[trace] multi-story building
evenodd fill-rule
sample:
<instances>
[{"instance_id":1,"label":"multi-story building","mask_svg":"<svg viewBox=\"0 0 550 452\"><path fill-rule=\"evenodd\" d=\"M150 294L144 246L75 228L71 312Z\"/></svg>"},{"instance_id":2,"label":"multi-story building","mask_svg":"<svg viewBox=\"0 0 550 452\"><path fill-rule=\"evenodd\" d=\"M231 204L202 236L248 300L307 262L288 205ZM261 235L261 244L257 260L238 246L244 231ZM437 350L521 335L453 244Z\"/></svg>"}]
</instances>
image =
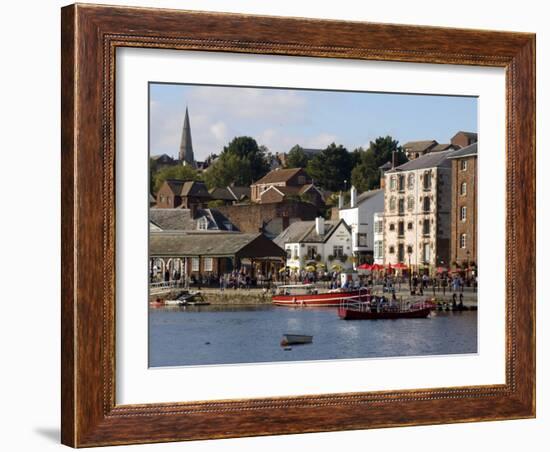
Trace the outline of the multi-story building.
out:
<instances>
[{"instance_id":1,"label":"multi-story building","mask_svg":"<svg viewBox=\"0 0 550 452\"><path fill-rule=\"evenodd\" d=\"M384 263L384 211L374 213L373 220L374 220L373 229L374 250L373 253L373 263L381 265L385 264Z\"/></svg>"},{"instance_id":2,"label":"multi-story building","mask_svg":"<svg viewBox=\"0 0 550 452\"><path fill-rule=\"evenodd\" d=\"M339 211L339 219L343 219L351 229L352 243L352 252L355 257L355 266L364 262L372 262L374 247L373 228L375 212L382 211L384 206L384 191L381 189L367 191L358 195L356 188L352 186L350 192L350 204L347 206L340 206Z\"/></svg>"},{"instance_id":3,"label":"multi-story building","mask_svg":"<svg viewBox=\"0 0 550 452\"><path fill-rule=\"evenodd\" d=\"M344 220L326 220L322 217L318 217L313 221L300 221L293 223L274 239L274 243L286 250L286 266L294 270L303 269L310 263L322 263L329 271L337 265L344 269L352 269L351 251L351 230Z\"/></svg>"},{"instance_id":4,"label":"multi-story building","mask_svg":"<svg viewBox=\"0 0 550 452\"><path fill-rule=\"evenodd\" d=\"M451 250L450 257L452 265L464 268L477 263L477 151L479 146L475 143L454 153L450 158L452 165L452 177L453 181L452 188L451 231Z\"/></svg>"},{"instance_id":5,"label":"multi-story building","mask_svg":"<svg viewBox=\"0 0 550 452\"><path fill-rule=\"evenodd\" d=\"M412 267L413 271L424 270L433 272L439 266L448 266L450 259L451 202L452 183L450 157L456 150L429 153L385 172L384 234L383 243L385 264L395 264L401 262Z\"/></svg>"}]
</instances>

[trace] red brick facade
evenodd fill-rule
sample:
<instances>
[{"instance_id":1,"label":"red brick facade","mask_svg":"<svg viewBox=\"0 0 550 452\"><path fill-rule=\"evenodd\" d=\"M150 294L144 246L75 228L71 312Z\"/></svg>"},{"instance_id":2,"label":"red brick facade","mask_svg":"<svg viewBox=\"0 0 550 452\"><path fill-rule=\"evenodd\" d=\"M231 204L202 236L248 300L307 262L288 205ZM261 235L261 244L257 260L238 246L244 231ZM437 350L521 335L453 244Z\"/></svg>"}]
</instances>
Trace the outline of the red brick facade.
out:
<instances>
[{"instance_id":1,"label":"red brick facade","mask_svg":"<svg viewBox=\"0 0 550 452\"><path fill-rule=\"evenodd\" d=\"M279 203L222 206L217 209L230 220L241 232L250 233L260 232L263 226L274 219L282 218L281 226L284 230L288 226L292 218L303 220L314 220L318 214L318 209L313 205L308 203L295 201L286 201Z\"/></svg>"},{"instance_id":2,"label":"red brick facade","mask_svg":"<svg viewBox=\"0 0 550 452\"><path fill-rule=\"evenodd\" d=\"M451 242L451 264L463 265L477 263L477 155L453 159L452 164L453 183L452 192Z\"/></svg>"}]
</instances>

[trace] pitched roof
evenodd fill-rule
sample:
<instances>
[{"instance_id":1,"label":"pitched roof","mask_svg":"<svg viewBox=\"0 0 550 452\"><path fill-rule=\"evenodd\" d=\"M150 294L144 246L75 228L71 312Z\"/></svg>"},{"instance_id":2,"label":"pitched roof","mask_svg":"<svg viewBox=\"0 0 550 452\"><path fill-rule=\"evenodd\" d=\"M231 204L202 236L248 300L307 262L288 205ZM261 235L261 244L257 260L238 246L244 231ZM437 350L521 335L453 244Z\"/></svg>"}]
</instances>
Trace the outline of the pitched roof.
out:
<instances>
[{"instance_id":1,"label":"pitched roof","mask_svg":"<svg viewBox=\"0 0 550 452\"><path fill-rule=\"evenodd\" d=\"M477 142L470 145L460 149L456 151L450 156L448 157L449 159L462 158L464 157L477 155L478 151L478 146Z\"/></svg>"},{"instance_id":2,"label":"pitched roof","mask_svg":"<svg viewBox=\"0 0 550 452\"><path fill-rule=\"evenodd\" d=\"M304 170L301 168L289 168L287 169L279 169L273 170L268 173L262 178L255 182L254 181L254 185L259 184L265 184L281 182L286 182L298 173Z\"/></svg>"},{"instance_id":3,"label":"pitched roof","mask_svg":"<svg viewBox=\"0 0 550 452\"><path fill-rule=\"evenodd\" d=\"M239 254L243 257L279 257L284 255L284 251L274 243L260 233L218 232L210 232L206 231L194 232L172 231L161 231L149 233L149 248L151 256L202 256L229 257Z\"/></svg>"},{"instance_id":4,"label":"pitched roof","mask_svg":"<svg viewBox=\"0 0 550 452\"><path fill-rule=\"evenodd\" d=\"M376 189L372 190L369 190L362 193L357 196L356 202L356 206L376 196L377 195L381 194L383 195L384 190L382 189ZM343 209L349 209L351 208L349 200L344 206Z\"/></svg>"},{"instance_id":5,"label":"pitched roof","mask_svg":"<svg viewBox=\"0 0 550 452\"><path fill-rule=\"evenodd\" d=\"M387 162L380 166L379 165L379 169L383 170L387 170L392 168L392 163L391 161L387 161Z\"/></svg>"},{"instance_id":6,"label":"pitched roof","mask_svg":"<svg viewBox=\"0 0 550 452\"><path fill-rule=\"evenodd\" d=\"M403 147L405 150L415 152L421 152L425 151L438 144L437 141L433 140L422 140L420 141L411 141L404 144Z\"/></svg>"},{"instance_id":7,"label":"pitched roof","mask_svg":"<svg viewBox=\"0 0 550 452\"><path fill-rule=\"evenodd\" d=\"M450 162L448 162L448 158L454 153L459 151L453 150L443 151L432 153L431 152L403 164L387 172L389 173L427 168L450 166Z\"/></svg>"},{"instance_id":8,"label":"pitched roof","mask_svg":"<svg viewBox=\"0 0 550 452\"><path fill-rule=\"evenodd\" d=\"M149 220L158 226L162 230L168 230L191 231L197 230L197 223L202 218L206 218L209 230L238 230L230 221L229 219L216 209L197 209L194 217L192 217L190 209L173 209L151 208L149 211Z\"/></svg>"},{"instance_id":9,"label":"pitched roof","mask_svg":"<svg viewBox=\"0 0 550 452\"><path fill-rule=\"evenodd\" d=\"M181 196L190 196L206 198L211 198L210 194L204 182L200 181L196 181L175 179L167 179L165 182L170 188L172 192L176 195Z\"/></svg>"},{"instance_id":10,"label":"pitched roof","mask_svg":"<svg viewBox=\"0 0 550 452\"><path fill-rule=\"evenodd\" d=\"M346 223L342 220L324 220L325 232L323 236L318 236L315 225L316 221L297 221L292 223L274 239L274 242L283 248L285 243L316 242L324 242L329 239L331 234L335 231L339 224L342 223L347 227Z\"/></svg>"},{"instance_id":11,"label":"pitched roof","mask_svg":"<svg viewBox=\"0 0 550 452\"><path fill-rule=\"evenodd\" d=\"M451 149L456 149L456 148L453 144L449 143L445 144L438 144L431 149L430 152L436 152L443 151Z\"/></svg>"},{"instance_id":12,"label":"pitched roof","mask_svg":"<svg viewBox=\"0 0 550 452\"><path fill-rule=\"evenodd\" d=\"M457 134L462 134L468 137L469 138L473 138L477 140L478 134L474 132L460 131L459 131L453 136L459 135Z\"/></svg>"}]
</instances>

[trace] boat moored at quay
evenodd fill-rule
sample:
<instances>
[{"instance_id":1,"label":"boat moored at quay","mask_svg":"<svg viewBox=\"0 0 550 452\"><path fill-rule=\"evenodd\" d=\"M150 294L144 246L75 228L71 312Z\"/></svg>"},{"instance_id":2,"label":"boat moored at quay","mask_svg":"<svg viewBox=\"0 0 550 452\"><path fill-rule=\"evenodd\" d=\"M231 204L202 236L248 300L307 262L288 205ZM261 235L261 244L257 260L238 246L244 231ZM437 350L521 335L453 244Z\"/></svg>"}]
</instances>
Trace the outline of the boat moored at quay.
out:
<instances>
[{"instance_id":1,"label":"boat moored at quay","mask_svg":"<svg viewBox=\"0 0 550 452\"><path fill-rule=\"evenodd\" d=\"M366 288L354 289L335 289L323 291L312 284L297 284L295 285L282 285L277 287L276 292L272 297L272 303L281 306L306 307L339 307L343 300L351 300L359 302L369 300L369 292Z\"/></svg>"},{"instance_id":2,"label":"boat moored at quay","mask_svg":"<svg viewBox=\"0 0 550 452\"><path fill-rule=\"evenodd\" d=\"M434 309L434 304L429 301L405 305L401 302L397 303L380 303L372 299L368 301L358 301L346 299L342 301L338 308L338 316L344 320L375 320L412 319L427 318Z\"/></svg>"}]
</instances>

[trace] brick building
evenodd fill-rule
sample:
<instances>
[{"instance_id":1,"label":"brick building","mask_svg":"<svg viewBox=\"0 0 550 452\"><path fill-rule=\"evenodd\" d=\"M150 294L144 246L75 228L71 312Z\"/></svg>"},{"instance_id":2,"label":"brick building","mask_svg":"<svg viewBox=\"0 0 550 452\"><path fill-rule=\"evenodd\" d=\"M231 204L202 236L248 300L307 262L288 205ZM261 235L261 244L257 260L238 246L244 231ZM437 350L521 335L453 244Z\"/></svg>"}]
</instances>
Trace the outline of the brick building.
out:
<instances>
[{"instance_id":1,"label":"brick building","mask_svg":"<svg viewBox=\"0 0 550 452\"><path fill-rule=\"evenodd\" d=\"M156 208L184 208L188 209L203 208L207 207L207 204L212 198L204 182L200 181L190 181L173 179L169 179L164 182L157 194Z\"/></svg>"},{"instance_id":2,"label":"brick building","mask_svg":"<svg viewBox=\"0 0 550 452\"><path fill-rule=\"evenodd\" d=\"M303 168L291 168L287 169L278 169L271 171L263 177L251 185L251 197L252 201L257 203L262 202L261 196L263 192L273 187L281 189L292 187L296 187L300 188L306 185L311 184L311 180Z\"/></svg>"},{"instance_id":3,"label":"brick building","mask_svg":"<svg viewBox=\"0 0 550 452\"><path fill-rule=\"evenodd\" d=\"M318 214L318 209L312 204L304 202L287 200L282 202L276 203L241 205L229 205L217 207L217 210L227 217L241 232L251 233L263 232L267 237L274 238L279 234L293 222L303 220L314 220Z\"/></svg>"},{"instance_id":4,"label":"brick building","mask_svg":"<svg viewBox=\"0 0 550 452\"><path fill-rule=\"evenodd\" d=\"M453 181L452 190L451 233L451 264L464 268L477 263L477 155L478 147L476 142L454 153L450 159L452 163L452 177Z\"/></svg>"},{"instance_id":5,"label":"brick building","mask_svg":"<svg viewBox=\"0 0 550 452\"><path fill-rule=\"evenodd\" d=\"M451 144L455 145L458 148L463 148L469 146L474 143L477 143L478 139L477 133L461 131L458 131L451 139Z\"/></svg>"}]
</instances>

